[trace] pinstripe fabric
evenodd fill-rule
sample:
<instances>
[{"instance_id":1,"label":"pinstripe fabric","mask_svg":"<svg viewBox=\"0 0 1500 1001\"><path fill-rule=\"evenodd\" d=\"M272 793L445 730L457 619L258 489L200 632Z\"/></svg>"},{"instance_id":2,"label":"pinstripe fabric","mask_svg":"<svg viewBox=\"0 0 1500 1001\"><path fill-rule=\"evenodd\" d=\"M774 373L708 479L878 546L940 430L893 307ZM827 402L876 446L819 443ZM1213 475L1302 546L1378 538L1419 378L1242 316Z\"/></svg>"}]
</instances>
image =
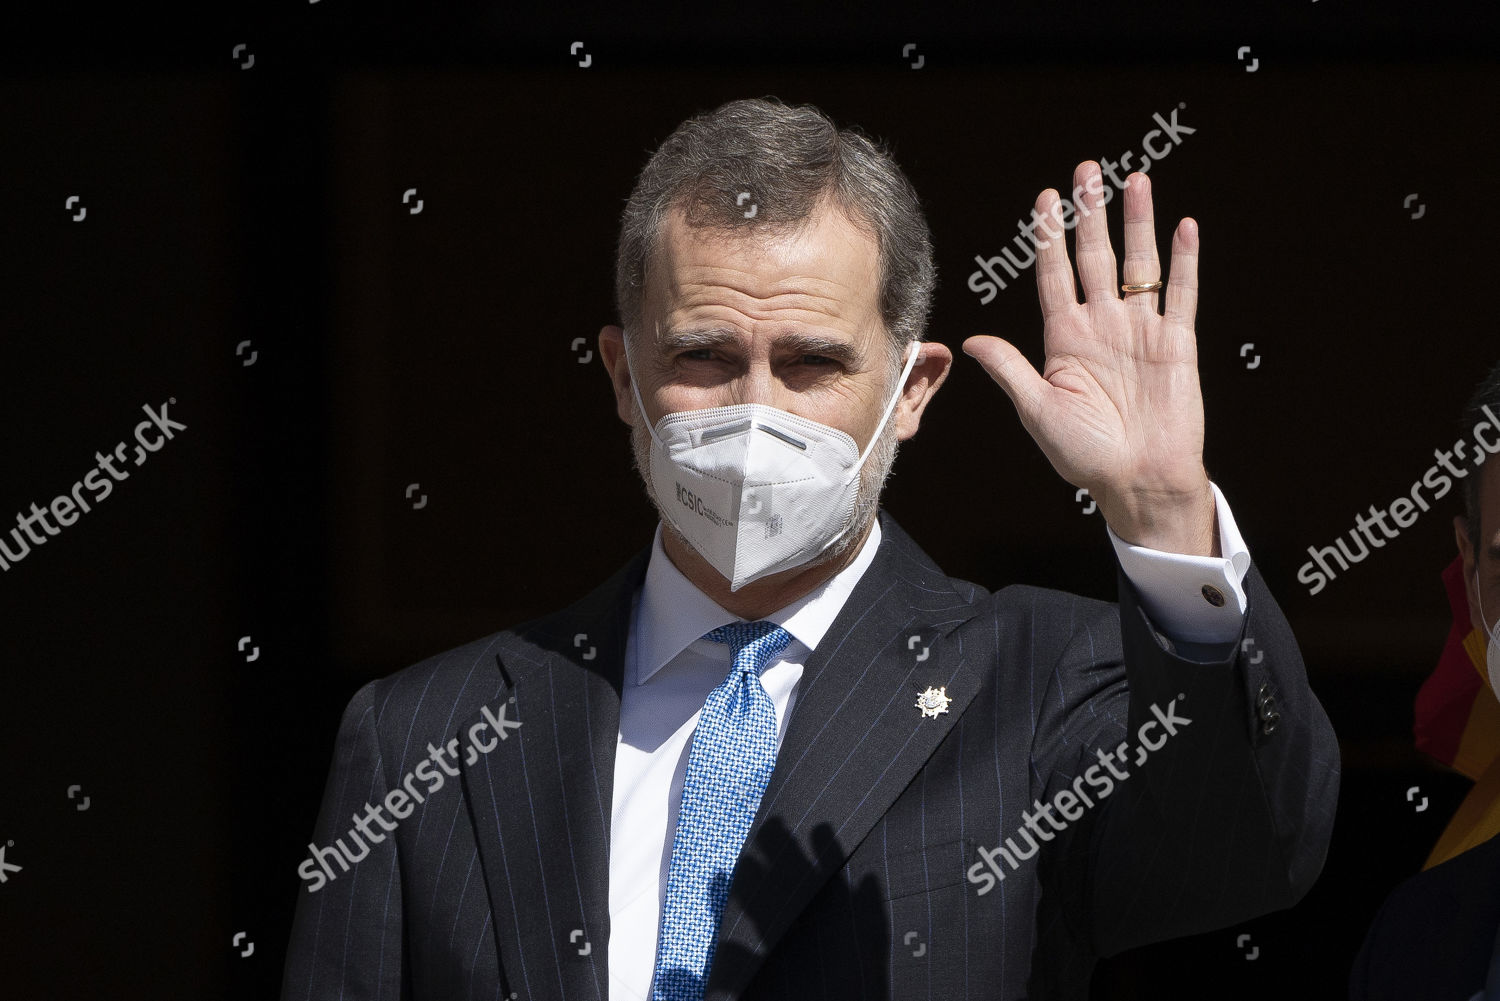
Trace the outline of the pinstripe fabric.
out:
<instances>
[{"instance_id":1,"label":"pinstripe fabric","mask_svg":"<svg viewBox=\"0 0 1500 1001\"><path fill-rule=\"evenodd\" d=\"M1330 725L1310 689L1290 629L1253 566L1244 583L1251 600L1244 637L1254 637L1255 664L1236 645L1221 662L1187 662L1154 630L1122 575L1120 606L1027 586L992 592L943 575L884 511L880 551L806 666L782 748L731 882L706 998L1084 998L1094 959L1137 944L1225 925L1296 902L1322 868L1338 786L1338 756ZM367 857L314 895L300 890L283 998L605 998L609 814L627 612L649 550L572 608L457 649L364 687L345 711L314 842L325 846L349 830L349 815L406 773L427 744L460 735L504 699L522 726L421 807ZM979 852L1017 834L1026 812L1068 786L1103 748L1112 748L1176 696L1193 722L1111 795L981 896L967 875ZM1274 691L1282 723L1270 736L1257 729L1255 699L1263 685ZM951 711L926 719L911 703L926 686L946 687ZM598 651L590 660L573 643L578 632ZM919 662L907 639L915 634L930 653Z\"/></svg>"}]
</instances>

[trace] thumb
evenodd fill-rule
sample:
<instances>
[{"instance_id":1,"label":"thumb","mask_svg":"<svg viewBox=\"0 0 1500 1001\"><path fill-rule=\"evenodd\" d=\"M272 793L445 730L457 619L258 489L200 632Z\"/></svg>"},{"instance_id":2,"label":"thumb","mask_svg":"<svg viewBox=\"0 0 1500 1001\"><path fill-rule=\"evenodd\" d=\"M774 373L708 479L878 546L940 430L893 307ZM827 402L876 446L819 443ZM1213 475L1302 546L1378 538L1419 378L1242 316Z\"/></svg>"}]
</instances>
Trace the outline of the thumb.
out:
<instances>
[{"instance_id":1,"label":"thumb","mask_svg":"<svg viewBox=\"0 0 1500 1001\"><path fill-rule=\"evenodd\" d=\"M967 339L962 346L964 352L977 360L989 375L1009 396L1024 424L1030 427L1041 405L1043 395L1049 386L1019 350L1007 341L998 337L986 335L977 335Z\"/></svg>"}]
</instances>

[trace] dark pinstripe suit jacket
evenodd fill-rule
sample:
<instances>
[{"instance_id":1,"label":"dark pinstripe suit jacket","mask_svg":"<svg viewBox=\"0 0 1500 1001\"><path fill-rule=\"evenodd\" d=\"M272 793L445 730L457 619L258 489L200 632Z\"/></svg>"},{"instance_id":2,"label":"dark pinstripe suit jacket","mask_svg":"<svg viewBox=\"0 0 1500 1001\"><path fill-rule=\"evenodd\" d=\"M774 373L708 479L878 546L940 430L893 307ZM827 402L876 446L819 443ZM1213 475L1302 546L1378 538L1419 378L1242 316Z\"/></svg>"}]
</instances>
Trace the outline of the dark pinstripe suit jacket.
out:
<instances>
[{"instance_id":1,"label":"dark pinstripe suit jacket","mask_svg":"<svg viewBox=\"0 0 1500 1001\"><path fill-rule=\"evenodd\" d=\"M1155 630L1122 573L1119 606L1035 587L1010 586L997 593L944 575L885 511L882 542L870 566L807 665L776 767L735 872L707 988L707 998L1084 998L1095 957L1152 941L1220 927L1297 902L1322 869L1340 775L1333 731L1311 690L1290 628L1253 566L1245 580L1250 602L1243 638L1221 660L1191 661ZM348 837L352 816L387 795L434 747L459 737L503 704L519 726L431 795L360 861L314 893L301 888L284 981L284 998L607 999L609 813L628 612L650 549L573 607L432 658L360 689L343 716L315 840L320 847ZM967 874L984 849L1016 837L1025 813L1074 782L1103 749L1114 748L1174 697L1185 724L1125 780L982 896ZM952 701L948 713L925 719L913 703L927 686L943 686ZM1259 717L1280 714L1270 733Z\"/></svg>"}]
</instances>

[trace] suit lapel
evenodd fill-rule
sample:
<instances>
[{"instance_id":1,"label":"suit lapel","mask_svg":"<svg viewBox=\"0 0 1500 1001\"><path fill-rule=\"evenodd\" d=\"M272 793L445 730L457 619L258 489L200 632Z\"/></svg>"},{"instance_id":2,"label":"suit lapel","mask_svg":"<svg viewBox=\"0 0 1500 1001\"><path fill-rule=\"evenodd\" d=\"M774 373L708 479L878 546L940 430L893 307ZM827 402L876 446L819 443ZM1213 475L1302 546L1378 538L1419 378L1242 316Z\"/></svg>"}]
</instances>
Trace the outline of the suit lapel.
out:
<instances>
[{"instance_id":1,"label":"suit lapel","mask_svg":"<svg viewBox=\"0 0 1500 1001\"><path fill-rule=\"evenodd\" d=\"M631 598L645 573L650 547L576 605L502 636L495 669L509 684L497 701L507 706L508 718L520 723L496 749L461 768L507 989L523 997L608 998L609 833L622 678Z\"/></svg>"},{"instance_id":2,"label":"suit lapel","mask_svg":"<svg viewBox=\"0 0 1500 1001\"><path fill-rule=\"evenodd\" d=\"M806 665L777 764L739 860L719 931L719 939L705 997L714 1001L738 996L798 913L832 874L838 871L943 740L978 689L982 679L952 632L977 611L887 514L881 513L882 540L875 558ZM930 718L915 705L918 693L930 687L946 688L949 711Z\"/></svg>"}]
</instances>

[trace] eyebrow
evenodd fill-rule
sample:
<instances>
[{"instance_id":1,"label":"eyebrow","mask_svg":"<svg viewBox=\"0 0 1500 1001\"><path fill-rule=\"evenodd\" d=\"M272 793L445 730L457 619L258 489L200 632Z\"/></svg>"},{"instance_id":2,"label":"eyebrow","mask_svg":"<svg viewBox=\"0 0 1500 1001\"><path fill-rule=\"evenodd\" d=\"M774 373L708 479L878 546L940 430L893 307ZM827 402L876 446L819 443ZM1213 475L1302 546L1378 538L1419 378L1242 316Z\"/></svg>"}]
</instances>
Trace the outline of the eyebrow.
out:
<instances>
[{"instance_id":1,"label":"eyebrow","mask_svg":"<svg viewBox=\"0 0 1500 1001\"><path fill-rule=\"evenodd\" d=\"M789 332L775 337L772 345L779 349L790 349L800 354L821 355L857 367L862 360L862 352L850 343L821 335ZM666 353L717 347L741 340L740 332L730 328L712 327L707 328L671 329L661 333L658 340L659 347Z\"/></svg>"}]
</instances>

